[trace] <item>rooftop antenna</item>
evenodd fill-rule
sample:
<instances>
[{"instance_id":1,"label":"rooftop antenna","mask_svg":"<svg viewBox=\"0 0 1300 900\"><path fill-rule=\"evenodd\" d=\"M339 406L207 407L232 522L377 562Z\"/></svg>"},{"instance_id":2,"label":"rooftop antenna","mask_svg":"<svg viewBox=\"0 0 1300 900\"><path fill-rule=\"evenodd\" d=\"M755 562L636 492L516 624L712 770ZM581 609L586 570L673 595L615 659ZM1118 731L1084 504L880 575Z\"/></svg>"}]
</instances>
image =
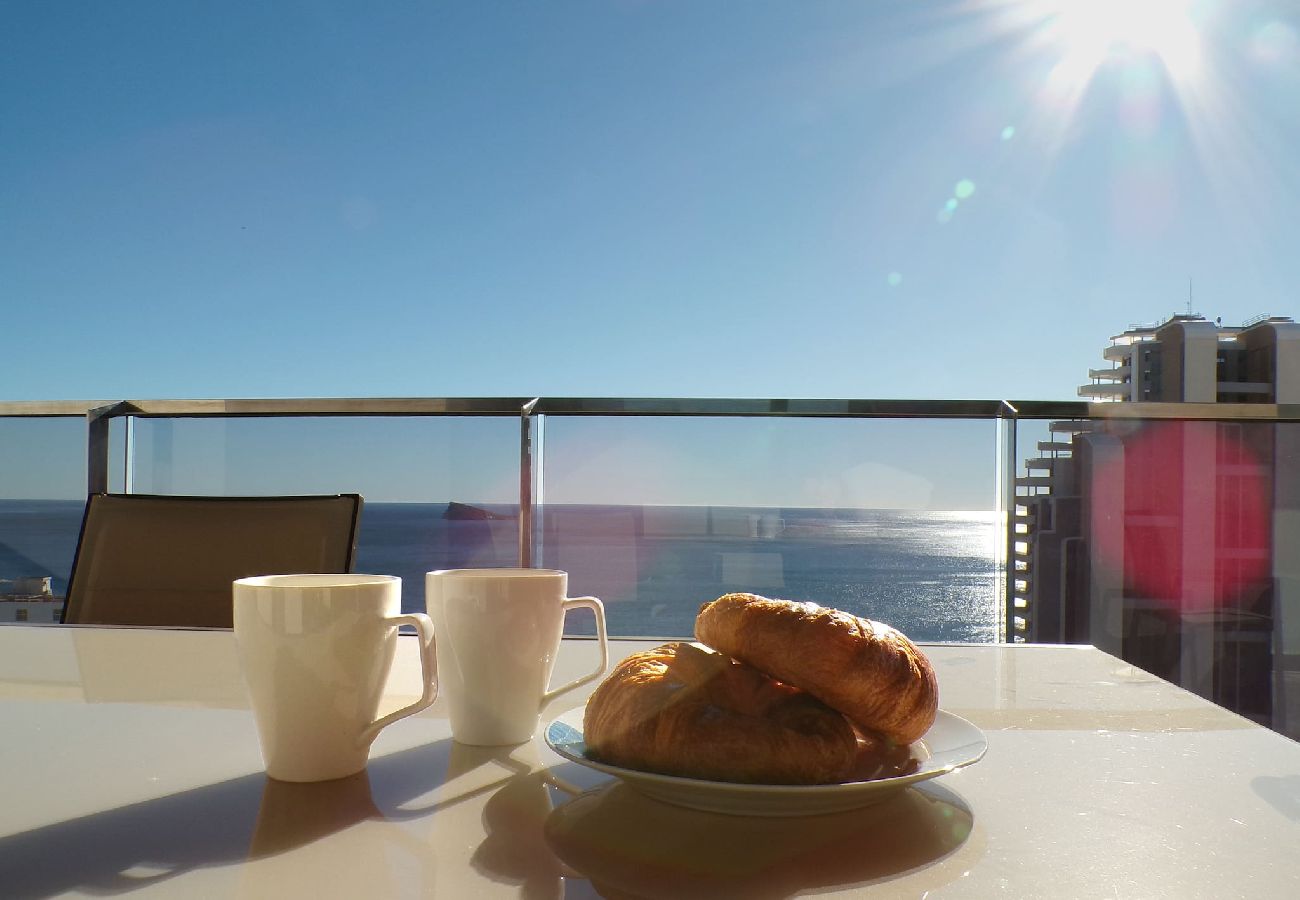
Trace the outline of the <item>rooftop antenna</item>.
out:
<instances>
[{"instance_id":1,"label":"rooftop antenna","mask_svg":"<svg viewBox=\"0 0 1300 900\"><path fill-rule=\"evenodd\" d=\"M1189 274L1189 285L1187 307L1187 312L1190 317L1193 313L1193 299L1192 278Z\"/></svg>"}]
</instances>

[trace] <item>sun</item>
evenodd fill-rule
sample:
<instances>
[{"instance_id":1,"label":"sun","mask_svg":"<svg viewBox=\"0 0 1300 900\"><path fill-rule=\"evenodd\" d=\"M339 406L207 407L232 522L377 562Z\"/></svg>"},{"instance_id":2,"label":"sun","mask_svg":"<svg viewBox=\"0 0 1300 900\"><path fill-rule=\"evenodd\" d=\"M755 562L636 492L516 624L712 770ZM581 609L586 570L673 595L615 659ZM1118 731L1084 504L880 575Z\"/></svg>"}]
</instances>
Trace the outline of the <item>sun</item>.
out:
<instances>
[{"instance_id":1,"label":"sun","mask_svg":"<svg viewBox=\"0 0 1300 900\"><path fill-rule=\"evenodd\" d=\"M997 49L992 71L1010 99L998 146L1006 154L1018 154L1035 180L1044 185L1065 153L1084 147L1113 149L1105 164L1110 181L1097 184L1111 193L1116 229L1167 227L1173 219L1181 197L1206 187L1223 216L1233 220L1244 244L1269 237L1253 231L1259 209L1273 203L1289 172L1278 161L1287 136L1278 123L1279 102L1259 100L1259 91L1286 90L1293 71L1294 29L1287 20L1235 0L950 0L962 42L949 39L958 53L972 47ZM1194 159L1200 179L1193 187L1165 162L1178 158Z\"/></svg>"},{"instance_id":2,"label":"sun","mask_svg":"<svg viewBox=\"0 0 1300 900\"><path fill-rule=\"evenodd\" d=\"M977 0L1000 17L1004 26L1019 32L1026 50L1046 56L1051 62L1038 97L1041 107L1054 113L1059 126L1058 137L1063 137L1074 115L1093 83L1105 72L1135 76L1126 80L1129 89L1151 81L1147 76L1155 66L1165 73L1164 82L1186 110L1205 107L1209 75L1202 56L1204 0Z\"/></svg>"},{"instance_id":3,"label":"sun","mask_svg":"<svg viewBox=\"0 0 1300 900\"><path fill-rule=\"evenodd\" d=\"M1045 27L1065 52L1060 65L1075 77L1083 74L1090 78L1107 61L1115 58L1153 56L1158 59L1175 82L1185 82L1196 78L1201 68L1200 36L1192 17L1190 0L1049 0Z\"/></svg>"}]
</instances>

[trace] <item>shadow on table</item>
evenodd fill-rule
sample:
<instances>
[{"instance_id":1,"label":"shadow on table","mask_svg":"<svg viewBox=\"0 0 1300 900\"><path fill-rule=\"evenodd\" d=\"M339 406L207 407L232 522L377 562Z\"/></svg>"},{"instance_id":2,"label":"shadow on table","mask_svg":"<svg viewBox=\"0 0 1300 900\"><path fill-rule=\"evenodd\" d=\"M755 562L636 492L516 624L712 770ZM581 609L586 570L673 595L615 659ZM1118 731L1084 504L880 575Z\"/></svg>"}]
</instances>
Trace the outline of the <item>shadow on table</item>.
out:
<instances>
[{"instance_id":1,"label":"shadow on table","mask_svg":"<svg viewBox=\"0 0 1300 900\"><path fill-rule=\"evenodd\" d=\"M436 814L429 819L429 844L437 849L438 866L424 882L425 896L472 897L480 887L509 885L529 900L558 900L564 896L564 876L573 874L552 852L543 838L543 827L559 794L554 777L542 764L536 741L512 747L474 747L453 743L446 771L446 782Z\"/></svg>"},{"instance_id":2,"label":"shadow on table","mask_svg":"<svg viewBox=\"0 0 1300 900\"><path fill-rule=\"evenodd\" d=\"M1300 775L1290 775L1286 776L1258 776L1251 780L1252 789L1263 799L1293 822L1300 822Z\"/></svg>"},{"instance_id":3,"label":"shadow on table","mask_svg":"<svg viewBox=\"0 0 1300 900\"><path fill-rule=\"evenodd\" d=\"M559 859L588 878L603 898L637 898L778 900L805 891L878 882L926 869L961 847L973 831L973 811L955 792L934 784L902 791L897 796L864 809L831 815L802 817L740 817L682 809L643 796L620 782L582 795L552 812L545 825L545 838ZM935 888L949 879L944 875L925 888Z\"/></svg>"},{"instance_id":4,"label":"shadow on table","mask_svg":"<svg viewBox=\"0 0 1300 900\"><path fill-rule=\"evenodd\" d=\"M402 805L437 788L446 769L452 741L445 740L371 759L367 770L349 778L310 784L290 784L254 774L60 822L0 839L0 892L6 897L47 896L74 890L111 894L144 888L196 869L276 856L369 820L393 820L425 816L436 807L407 811Z\"/></svg>"}]
</instances>

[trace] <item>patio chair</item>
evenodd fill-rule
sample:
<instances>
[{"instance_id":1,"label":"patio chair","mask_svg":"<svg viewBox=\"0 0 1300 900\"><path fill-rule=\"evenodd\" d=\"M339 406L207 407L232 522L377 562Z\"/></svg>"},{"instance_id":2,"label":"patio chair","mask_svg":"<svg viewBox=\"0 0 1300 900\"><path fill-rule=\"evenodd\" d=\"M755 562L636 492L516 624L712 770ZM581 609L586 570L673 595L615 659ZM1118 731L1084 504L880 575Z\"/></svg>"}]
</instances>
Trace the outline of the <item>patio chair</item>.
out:
<instances>
[{"instance_id":1,"label":"patio chair","mask_svg":"<svg viewBox=\"0 0 1300 900\"><path fill-rule=\"evenodd\" d=\"M238 578L265 574L346 573L352 568L362 499L358 494L281 497L194 497L93 493L88 499L68 587L63 623L232 628L232 582Z\"/></svg>"}]
</instances>

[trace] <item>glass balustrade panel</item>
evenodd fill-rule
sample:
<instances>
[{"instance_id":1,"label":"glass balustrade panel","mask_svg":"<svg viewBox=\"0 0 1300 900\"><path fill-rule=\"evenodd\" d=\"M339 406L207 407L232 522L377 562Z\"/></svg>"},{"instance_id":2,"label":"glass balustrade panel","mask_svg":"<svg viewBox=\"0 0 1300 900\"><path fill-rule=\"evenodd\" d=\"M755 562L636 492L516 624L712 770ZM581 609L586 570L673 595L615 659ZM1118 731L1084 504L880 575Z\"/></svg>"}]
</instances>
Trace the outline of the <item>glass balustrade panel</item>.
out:
<instances>
[{"instance_id":1,"label":"glass balustrade panel","mask_svg":"<svg viewBox=\"0 0 1300 900\"><path fill-rule=\"evenodd\" d=\"M299 417L139 419L134 422L131 471L133 492L181 495L276 495L358 493L365 497L354 570L361 572L396 575L403 579L403 609L424 611L424 573L438 568L511 566L518 564L519 420L513 417L361 417Z\"/></svg>"},{"instance_id":2,"label":"glass balustrade panel","mask_svg":"<svg viewBox=\"0 0 1300 900\"><path fill-rule=\"evenodd\" d=\"M997 426L994 420L938 419L575 417L549 416L542 422L538 533L541 564L570 571L570 591L602 598L611 632L627 636L690 637L699 605L730 591L743 591L836 607L887 622L921 641L983 642L1000 639L1002 607L999 545L1004 539L997 508ZM575 617L570 630L591 630L590 619Z\"/></svg>"},{"instance_id":3,"label":"glass balustrade panel","mask_svg":"<svg viewBox=\"0 0 1300 900\"><path fill-rule=\"evenodd\" d=\"M87 476L85 419L80 417L0 417L0 622L51 623L60 620L85 505Z\"/></svg>"},{"instance_id":4,"label":"glass balustrade panel","mask_svg":"<svg viewBox=\"0 0 1300 900\"><path fill-rule=\"evenodd\" d=\"M1030 641L1088 643L1281 732L1300 737L1300 423L1151 420L1126 419L1055 422L1049 448L1052 461L1026 473L1024 460L1043 456L1036 446L1020 442L1022 480L1016 505L1019 544L1016 600L1022 638Z\"/></svg>"}]
</instances>

